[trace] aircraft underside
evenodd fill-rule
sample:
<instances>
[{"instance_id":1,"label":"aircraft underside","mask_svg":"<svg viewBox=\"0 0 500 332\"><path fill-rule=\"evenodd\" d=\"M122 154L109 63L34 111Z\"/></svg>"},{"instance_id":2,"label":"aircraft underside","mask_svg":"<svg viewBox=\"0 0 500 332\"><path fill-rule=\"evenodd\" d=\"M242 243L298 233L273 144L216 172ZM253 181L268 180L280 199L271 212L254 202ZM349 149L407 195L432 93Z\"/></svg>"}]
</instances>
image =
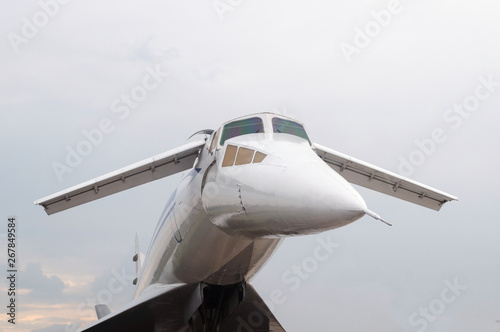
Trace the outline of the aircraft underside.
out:
<instances>
[{"instance_id":1,"label":"aircraft underside","mask_svg":"<svg viewBox=\"0 0 500 332\"><path fill-rule=\"evenodd\" d=\"M200 284L203 294L204 300L200 307L193 315L189 321L190 332L201 331L206 332L239 331L285 331L266 306L253 288L244 282L233 285L223 286Z\"/></svg>"},{"instance_id":2,"label":"aircraft underside","mask_svg":"<svg viewBox=\"0 0 500 332\"><path fill-rule=\"evenodd\" d=\"M140 302L134 300L123 310L108 315L103 319L81 331L98 332L231 332L239 331L244 332L285 331L253 287L249 283L242 282L233 285L221 286L202 283L194 284L159 285L152 295L146 301Z\"/></svg>"},{"instance_id":3,"label":"aircraft underside","mask_svg":"<svg viewBox=\"0 0 500 332\"><path fill-rule=\"evenodd\" d=\"M457 199L456 197L357 159L312 142L303 125L297 121L274 113L259 113L226 122L217 130L203 130L198 133L207 135L205 140L192 142L62 191L36 201L50 215L165 177L186 171L180 184L172 195L159 219L146 256L139 252L137 240L135 256L137 277L134 281L136 288L134 300L112 314L105 304L96 306L98 321L83 330L90 332L158 332L187 331L218 332L285 331L248 281L264 266L282 239L288 236L315 234L347 225L366 215L391 225L369 209L366 203L351 183L437 211L446 203Z\"/></svg>"}]
</instances>

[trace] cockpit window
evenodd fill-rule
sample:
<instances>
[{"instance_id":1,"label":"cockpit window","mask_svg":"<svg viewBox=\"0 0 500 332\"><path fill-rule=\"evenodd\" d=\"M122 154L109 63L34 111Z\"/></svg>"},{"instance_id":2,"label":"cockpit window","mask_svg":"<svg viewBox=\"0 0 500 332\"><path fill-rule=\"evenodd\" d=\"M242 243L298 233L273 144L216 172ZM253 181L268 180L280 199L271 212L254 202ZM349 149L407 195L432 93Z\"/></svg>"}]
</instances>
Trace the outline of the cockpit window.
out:
<instances>
[{"instance_id":1,"label":"cockpit window","mask_svg":"<svg viewBox=\"0 0 500 332\"><path fill-rule=\"evenodd\" d=\"M256 151L253 161L253 163L260 163L264 160L267 155L258 151Z\"/></svg>"},{"instance_id":2,"label":"cockpit window","mask_svg":"<svg viewBox=\"0 0 500 332\"><path fill-rule=\"evenodd\" d=\"M242 147L239 147L237 157L235 163L235 165L241 165L248 164L252 162L253 156L255 151L254 150Z\"/></svg>"},{"instance_id":3,"label":"cockpit window","mask_svg":"<svg viewBox=\"0 0 500 332\"><path fill-rule=\"evenodd\" d=\"M220 144L224 145L225 141L231 138L238 136L255 133L263 133L264 129L262 119L258 117L255 117L247 119L232 122L225 125L222 133L221 138Z\"/></svg>"},{"instance_id":4,"label":"cockpit window","mask_svg":"<svg viewBox=\"0 0 500 332\"><path fill-rule=\"evenodd\" d=\"M272 119L273 131L275 133L282 133L294 135L302 138L307 140L311 145L311 143L305 131L304 127L300 124L292 121L276 117Z\"/></svg>"},{"instance_id":5,"label":"cockpit window","mask_svg":"<svg viewBox=\"0 0 500 332\"><path fill-rule=\"evenodd\" d=\"M238 147L237 146L229 145L228 145L226 149L226 150L222 165L223 167L232 166L233 166L237 151Z\"/></svg>"},{"instance_id":6,"label":"cockpit window","mask_svg":"<svg viewBox=\"0 0 500 332\"><path fill-rule=\"evenodd\" d=\"M228 143L222 164L222 167L235 166L244 165L252 163L260 163L268 156L261 152L252 149L241 147L239 147L229 144Z\"/></svg>"}]
</instances>

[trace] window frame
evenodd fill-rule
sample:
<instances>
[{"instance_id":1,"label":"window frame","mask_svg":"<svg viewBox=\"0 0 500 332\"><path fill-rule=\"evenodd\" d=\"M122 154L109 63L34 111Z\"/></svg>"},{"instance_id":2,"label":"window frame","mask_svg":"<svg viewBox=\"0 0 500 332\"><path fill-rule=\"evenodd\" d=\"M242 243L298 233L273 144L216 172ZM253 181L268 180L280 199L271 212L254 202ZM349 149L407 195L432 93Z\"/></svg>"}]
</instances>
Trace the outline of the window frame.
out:
<instances>
[{"instance_id":1,"label":"window frame","mask_svg":"<svg viewBox=\"0 0 500 332\"><path fill-rule=\"evenodd\" d=\"M279 117L273 117L271 120L272 130L273 128L273 134L278 133L293 135L294 136L299 137L308 141L311 146L312 144L306 131L304 126L298 122L291 120L286 119ZM289 131L285 131L281 132L275 127L281 125L283 129L284 128L290 128L299 129L302 135L293 130ZM279 121L283 121L282 122L281 124L277 123L275 123L275 120ZM297 126L291 126L287 124L293 124Z\"/></svg>"},{"instance_id":2,"label":"window frame","mask_svg":"<svg viewBox=\"0 0 500 332\"><path fill-rule=\"evenodd\" d=\"M222 133L221 135L219 144L224 145L226 141L232 138L249 134L258 133L256 132L242 132L245 130L240 130L240 133L237 134L229 131L232 129L249 127L250 128L256 125L260 126L259 130L262 130L259 132L264 133L265 131L264 120L260 117L251 117L253 118L248 118L240 120L233 121L224 125L222 129ZM244 123L254 120L256 122L249 124L245 125ZM237 124L243 124L239 126Z\"/></svg>"},{"instance_id":3,"label":"window frame","mask_svg":"<svg viewBox=\"0 0 500 332\"><path fill-rule=\"evenodd\" d=\"M216 150L217 145L217 141L219 136L220 130L220 128L214 133L212 141L209 148L209 152L213 152L215 148Z\"/></svg>"}]
</instances>

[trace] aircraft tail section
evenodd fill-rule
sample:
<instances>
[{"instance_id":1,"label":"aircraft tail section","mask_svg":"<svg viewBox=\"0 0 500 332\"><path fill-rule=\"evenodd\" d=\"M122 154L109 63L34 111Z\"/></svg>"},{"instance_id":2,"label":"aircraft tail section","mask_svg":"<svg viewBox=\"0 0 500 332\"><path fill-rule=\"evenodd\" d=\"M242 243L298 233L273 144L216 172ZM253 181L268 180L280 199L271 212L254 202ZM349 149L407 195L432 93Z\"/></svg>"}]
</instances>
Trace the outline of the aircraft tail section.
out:
<instances>
[{"instance_id":1,"label":"aircraft tail section","mask_svg":"<svg viewBox=\"0 0 500 332\"><path fill-rule=\"evenodd\" d=\"M109 308L106 304L98 304L96 305L95 306L96 314L98 318L99 319L100 319L110 314L111 314L111 312Z\"/></svg>"}]
</instances>

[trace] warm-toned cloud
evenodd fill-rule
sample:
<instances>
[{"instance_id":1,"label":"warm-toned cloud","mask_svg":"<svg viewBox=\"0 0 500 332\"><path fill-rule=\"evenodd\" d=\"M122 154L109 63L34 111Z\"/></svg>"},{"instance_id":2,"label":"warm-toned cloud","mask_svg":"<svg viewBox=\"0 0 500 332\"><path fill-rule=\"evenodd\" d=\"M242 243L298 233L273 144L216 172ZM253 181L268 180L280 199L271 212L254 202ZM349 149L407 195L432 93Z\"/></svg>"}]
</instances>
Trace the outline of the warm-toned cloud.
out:
<instances>
[{"instance_id":1,"label":"warm-toned cloud","mask_svg":"<svg viewBox=\"0 0 500 332\"><path fill-rule=\"evenodd\" d=\"M19 312L15 329L24 332L32 331L55 332L72 332L95 321L96 317L94 306L98 303L107 303L111 309L115 310L128 301L132 295L133 288L132 281L134 277L132 264L127 264L129 260L117 263L116 267L111 268L101 275L94 278L84 277L67 274L55 275L46 274L41 263L30 263L19 273L22 277L19 285L18 298ZM120 266L127 266L127 268L120 268ZM58 272L52 269L52 273Z\"/></svg>"},{"instance_id":2,"label":"warm-toned cloud","mask_svg":"<svg viewBox=\"0 0 500 332\"><path fill-rule=\"evenodd\" d=\"M21 272L22 277L19 282L19 287L30 291L25 298L28 302L35 302L56 303L61 301L64 297L63 290L68 286L56 275L49 276L45 275L42 270L42 265L39 263L31 263L27 265L25 270Z\"/></svg>"}]
</instances>

